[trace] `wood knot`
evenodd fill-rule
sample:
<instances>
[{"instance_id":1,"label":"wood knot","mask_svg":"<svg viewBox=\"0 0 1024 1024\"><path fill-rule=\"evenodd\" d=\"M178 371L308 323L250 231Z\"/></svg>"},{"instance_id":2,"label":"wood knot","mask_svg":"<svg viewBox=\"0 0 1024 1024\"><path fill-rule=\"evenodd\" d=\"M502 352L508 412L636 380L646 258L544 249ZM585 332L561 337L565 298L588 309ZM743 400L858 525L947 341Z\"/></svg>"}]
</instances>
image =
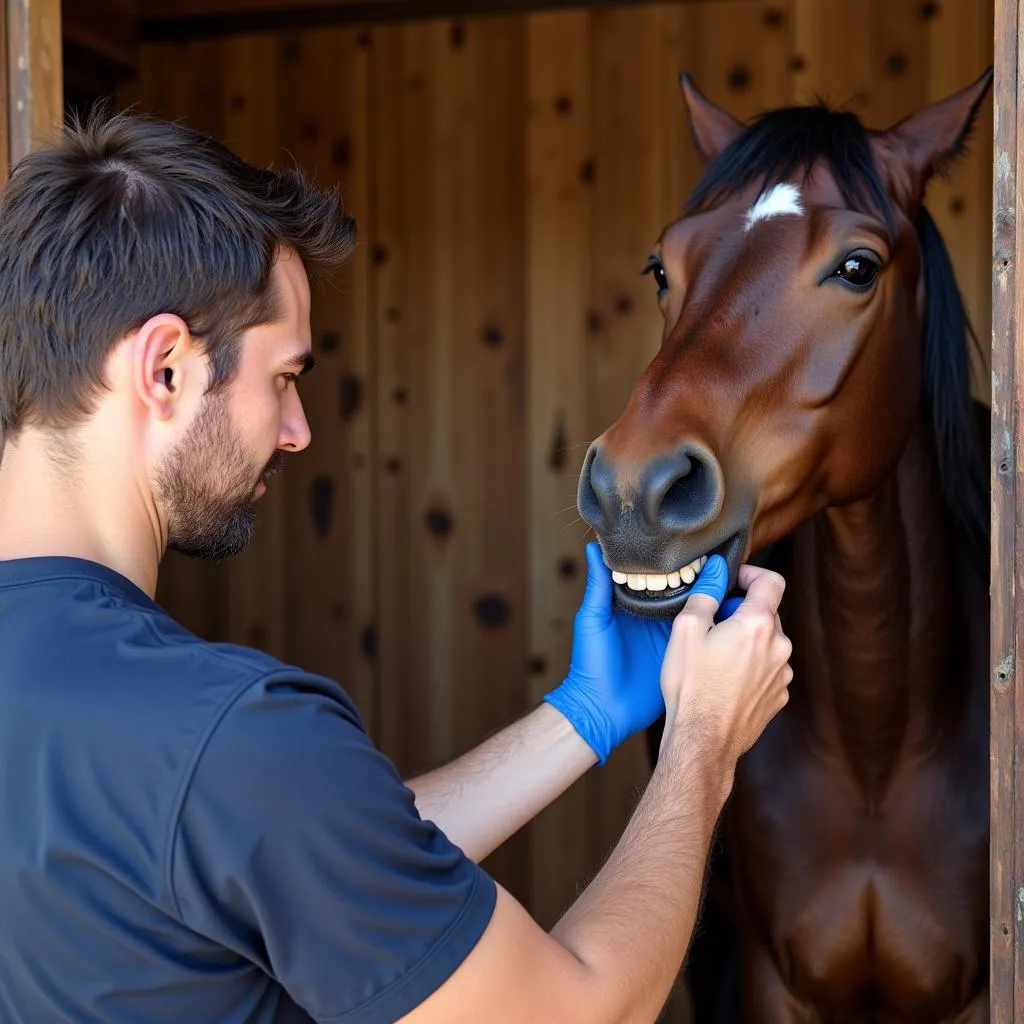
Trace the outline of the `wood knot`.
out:
<instances>
[{"instance_id":1,"label":"wood knot","mask_svg":"<svg viewBox=\"0 0 1024 1024\"><path fill-rule=\"evenodd\" d=\"M401 460L393 456L385 459L384 467L386 472L391 475L398 475L401 471L402 465Z\"/></svg>"},{"instance_id":2,"label":"wood knot","mask_svg":"<svg viewBox=\"0 0 1024 1024\"><path fill-rule=\"evenodd\" d=\"M322 333L320 337L320 347L323 352L332 352L336 351L339 345L339 341L338 334L334 331L329 330Z\"/></svg>"},{"instance_id":3,"label":"wood knot","mask_svg":"<svg viewBox=\"0 0 1024 1024\"><path fill-rule=\"evenodd\" d=\"M391 395L393 402L398 405L406 405L408 398L408 392L406 388L398 386L394 388Z\"/></svg>"},{"instance_id":4,"label":"wood knot","mask_svg":"<svg viewBox=\"0 0 1024 1024\"><path fill-rule=\"evenodd\" d=\"M563 415L559 414L553 433L548 461L549 467L556 472L564 469L567 461L565 424Z\"/></svg>"},{"instance_id":5,"label":"wood knot","mask_svg":"<svg viewBox=\"0 0 1024 1024\"><path fill-rule=\"evenodd\" d=\"M448 538L454 530L454 521L450 513L442 507L436 506L429 508L425 517L427 529L431 535L440 540Z\"/></svg>"},{"instance_id":6,"label":"wood knot","mask_svg":"<svg viewBox=\"0 0 1024 1024\"><path fill-rule=\"evenodd\" d=\"M503 334L499 327L491 325L485 328L483 332L483 341L485 345L490 348L499 348L503 342Z\"/></svg>"},{"instance_id":7,"label":"wood knot","mask_svg":"<svg viewBox=\"0 0 1024 1024\"><path fill-rule=\"evenodd\" d=\"M389 253L387 247L379 243L373 246L372 253L372 260L374 264L378 266L386 264L389 259Z\"/></svg>"},{"instance_id":8,"label":"wood knot","mask_svg":"<svg viewBox=\"0 0 1024 1024\"><path fill-rule=\"evenodd\" d=\"M565 95L559 95L554 102L554 111L560 116L567 116L572 110L573 105L570 97Z\"/></svg>"},{"instance_id":9,"label":"wood knot","mask_svg":"<svg viewBox=\"0 0 1024 1024\"><path fill-rule=\"evenodd\" d=\"M483 627L490 629L500 628L506 624L510 617L511 609L506 599L499 594L484 594L474 602L474 611L478 620Z\"/></svg>"},{"instance_id":10,"label":"wood knot","mask_svg":"<svg viewBox=\"0 0 1024 1024\"><path fill-rule=\"evenodd\" d=\"M302 123L300 130L302 138L307 142L311 143L315 142L319 138L320 130L319 126L315 121L307 120Z\"/></svg>"},{"instance_id":11,"label":"wood knot","mask_svg":"<svg viewBox=\"0 0 1024 1024\"><path fill-rule=\"evenodd\" d=\"M782 10L773 8L764 12L763 18L765 25L771 28L778 28L782 26L784 22L784 14Z\"/></svg>"},{"instance_id":12,"label":"wood knot","mask_svg":"<svg viewBox=\"0 0 1024 1024\"><path fill-rule=\"evenodd\" d=\"M351 144L349 139L343 136L338 138L334 143L332 148L331 159L333 165L340 169L347 168L351 160Z\"/></svg>"},{"instance_id":13,"label":"wood knot","mask_svg":"<svg viewBox=\"0 0 1024 1024\"><path fill-rule=\"evenodd\" d=\"M340 381L339 397L340 413L343 421L348 421L358 412L362 405L363 393L362 385L358 377L350 374L345 374Z\"/></svg>"},{"instance_id":14,"label":"wood knot","mask_svg":"<svg viewBox=\"0 0 1024 1024\"><path fill-rule=\"evenodd\" d=\"M465 43L465 25L461 22L456 22L451 25L449 33L449 40L451 48L455 50L462 49Z\"/></svg>"},{"instance_id":15,"label":"wood knot","mask_svg":"<svg viewBox=\"0 0 1024 1024\"><path fill-rule=\"evenodd\" d=\"M314 479L310 487L310 510L315 532L317 536L322 538L327 536L330 530L333 517L334 484L331 478L325 475L320 475Z\"/></svg>"},{"instance_id":16,"label":"wood knot","mask_svg":"<svg viewBox=\"0 0 1024 1024\"><path fill-rule=\"evenodd\" d=\"M596 167L594 159L587 159L581 165L579 173L580 180L587 184L591 184L595 178Z\"/></svg>"},{"instance_id":17,"label":"wood knot","mask_svg":"<svg viewBox=\"0 0 1024 1024\"><path fill-rule=\"evenodd\" d=\"M577 576L579 568L579 564L577 559L570 557L564 557L558 563L558 574L564 579L571 580Z\"/></svg>"},{"instance_id":18,"label":"wood knot","mask_svg":"<svg viewBox=\"0 0 1024 1024\"><path fill-rule=\"evenodd\" d=\"M247 101L245 96L237 94L232 96L230 103L230 109L235 112L241 111L246 108Z\"/></svg>"},{"instance_id":19,"label":"wood knot","mask_svg":"<svg viewBox=\"0 0 1024 1024\"><path fill-rule=\"evenodd\" d=\"M890 75L897 77L902 75L906 72L908 65L907 56L902 53L896 53L891 55L887 58L886 65L887 69Z\"/></svg>"},{"instance_id":20,"label":"wood knot","mask_svg":"<svg viewBox=\"0 0 1024 1024\"><path fill-rule=\"evenodd\" d=\"M924 20L930 20L937 16L940 12L940 5L936 2L926 2L921 4L920 11L921 18Z\"/></svg>"},{"instance_id":21,"label":"wood knot","mask_svg":"<svg viewBox=\"0 0 1024 1024\"><path fill-rule=\"evenodd\" d=\"M627 315L633 310L634 306L633 299L627 295L622 295L616 300L615 307L616 312L622 315Z\"/></svg>"},{"instance_id":22,"label":"wood knot","mask_svg":"<svg viewBox=\"0 0 1024 1024\"><path fill-rule=\"evenodd\" d=\"M374 626L368 625L361 631L360 638L360 648L365 658L372 660L375 658L377 650L377 633Z\"/></svg>"},{"instance_id":23,"label":"wood knot","mask_svg":"<svg viewBox=\"0 0 1024 1024\"><path fill-rule=\"evenodd\" d=\"M547 659L541 655L532 655L528 661L528 672L533 675L540 675L546 672L547 668Z\"/></svg>"},{"instance_id":24,"label":"wood knot","mask_svg":"<svg viewBox=\"0 0 1024 1024\"><path fill-rule=\"evenodd\" d=\"M737 66L729 70L727 81L729 89L734 92L743 92L750 86L750 71L745 67L741 66Z\"/></svg>"},{"instance_id":25,"label":"wood knot","mask_svg":"<svg viewBox=\"0 0 1024 1024\"><path fill-rule=\"evenodd\" d=\"M791 71L798 72L805 70L807 67L807 61L804 55L798 54L794 54L791 58L789 64Z\"/></svg>"}]
</instances>

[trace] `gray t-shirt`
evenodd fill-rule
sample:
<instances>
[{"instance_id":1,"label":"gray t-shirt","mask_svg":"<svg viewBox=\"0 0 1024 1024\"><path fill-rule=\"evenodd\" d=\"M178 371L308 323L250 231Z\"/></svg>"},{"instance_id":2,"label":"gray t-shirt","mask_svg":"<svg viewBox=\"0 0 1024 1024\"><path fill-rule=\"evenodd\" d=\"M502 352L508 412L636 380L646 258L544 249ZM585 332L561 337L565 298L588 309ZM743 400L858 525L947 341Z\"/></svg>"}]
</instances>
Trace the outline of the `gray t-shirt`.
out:
<instances>
[{"instance_id":1,"label":"gray t-shirt","mask_svg":"<svg viewBox=\"0 0 1024 1024\"><path fill-rule=\"evenodd\" d=\"M412 795L391 764L371 743L351 702L337 684L243 647L205 642L183 629L131 582L106 567L71 557L0 560L0 1023L161 1024L297 1024L310 1021L379 1024L396 1021L451 976L485 930L495 903L495 884L434 826L418 817Z\"/></svg>"}]
</instances>

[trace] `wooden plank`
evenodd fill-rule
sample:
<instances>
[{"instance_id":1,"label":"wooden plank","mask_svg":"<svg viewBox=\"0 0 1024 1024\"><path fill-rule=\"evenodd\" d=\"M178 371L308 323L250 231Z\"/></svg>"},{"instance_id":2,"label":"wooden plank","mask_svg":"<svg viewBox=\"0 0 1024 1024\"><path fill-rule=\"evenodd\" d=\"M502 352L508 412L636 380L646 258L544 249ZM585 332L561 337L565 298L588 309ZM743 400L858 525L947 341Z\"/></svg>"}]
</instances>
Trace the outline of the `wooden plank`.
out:
<instances>
[{"instance_id":1,"label":"wooden plank","mask_svg":"<svg viewBox=\"0 0 1024 1024\"><path fill-rule=\"evenodd\" d=\"M553 569L565 561L579 564L582 535L574 526L576 485L588 438L585 384L587 372L586 310L590 293L589 255L591 251L590 187L579 171L592 154L588 14L579 11L531 16L527 23L527 290L526 309L529 565L531 696L535 701L560 682L568 667L574 615L579 603L579 588L553 584ZM543 926L551 928L570 903L593 859L587 843L588 812L585 786L577 785L536 818L531 827L532 913Z\"/></svg>"},{"instance_id":2,"label":"wooden plank","mask_svg":"<svg viewBox=\"0 0 1024 1024\"><path fill-rule=\"evenodd\" d=\"M1016 269L1024 248L1024 220L1016 216L1024 197L1024 179L1019 172L1018 104L1024 51L1020 45L1021 22L1019 0L995 0L994 79L992 346L992 532L991 585L992 608L991 661L993 673L991 693L991 888L991 1024L1015 1024L1024 1008L1020 990L1024 975L1024 915L1016 893L1024 881L1024 837L1020 833L1024 815L1024 787L1016 787L1016 768L1024 743L1020 718L1024 701L1017 701L1022 669L1018 639L1024 626L1018 619L1024 608L1016 600L1016 587L1021 575L1024 544L1017 536L1023 522L1018 510L1017 483L1024 466L1020 410L1016 368L1023 356L1021 296L1016 287Z\"/></svg>"},{"instance_id":3,"label":"wooden plank","mask_svg":"<svg viewBox=\"0 0 1024 1024\"><path fill-rule=\"evenodd\" d=\"M636 382L660 347L664 323L650 278L639 274L665 224L674 215L662 205L666 119L659 102L664 96L660 62L646 55L659 53L659 41L663 31L662 11L654 6L639 8L620 7L592 12L590 17L592 157L587 176L596 244L592 246L587 344L586 413L585 440L598 436L622 415ZM651 770L643 734L624 742L604 767L588 775L588 847L594 869L610 851L620 837ZM576 548L572 559L577 571L567 578L558 562L547 566L547 588L563 591L566 605L579 604L586 572L581 528L565 531ZM681 100L677 90L677 102L672 106L678 123Z\"/></svg>"},{"instance_id":4,"label":"wooden plank","mask_svg":"<svg viewBox=\"0 0 1024 1024\"><path fill-rule=\"evenodd\" d=\"M988 361L991 332L991 309L992 113L991 95L980 108L975 128L967 149L945 179L933 180L928 189L928 205L946 241L969 316L980 341L982 357L973 359L973 389L977 398L989 402L990 376ZM993 0L946 0L924 24L930 53L927 101L935 101L951 94L975 80L993 60Z\"/></svg>"},{"instance_id":5,"label":"wooden plank","mask_svg":"<svg viewBox=\"0 0 1024 1024\"><path fill-rule=\"evenodd\" d=\"M762 0L715 0L715 2L693 4L693 30L698 39L692 76L701 91L743 122L771 107L787 103L790 93L790 77L786 61L789 45L781 36L789 20L786 4L776 2L767 7ZM776 17L781 17L781 25L776 22Z\"/></svg>"},{"instance_id":6,"label":"wooden plank","mask_svg":"<svg viewBox=\"0 0 1024 1024\"><path fill-rule=\"evenodd\" d=\"M923 4L898 0L894 2L875 3L873 11L875 21L871 52L867 55L876 85L872 92L870 108L863 112L869 127L886 128L927 103L930 65L928 27L930 20L922 15ZM945 13L951 4L945 3L940 10Z\"/></svg>"},{"instance_id":7,"label":"wooden plank","mask_svg":"<svg viewBox=\"0 0 1024 1024\"><path fill-rule=\"evenodd\" d=\"M353 699L370 734L374 735L376 710L375 605L378 582L374 543L373 478L373 425L375 398L370 270L372 200L369 110L372 38L362 31L332 29L284 35L276 40L281 62L278 102L281 146L318 185L338 185L346 210L358 220L360 244L350 263L336 278L312 288L312 330L317 368L299 386L313 438L309 450L286 460L284 495L287 503L285 640L288 659L339 681Z\"/></svg>"},{"instance_id":8,"label":"wooden plank","mask_svg":"<svg viewBox=\"0 0 1024 1024\"><path fill-rule=\"evenodd\" d=\"M6 0L7 85L8 95L8 157L12 166L26 154L52 141L63 123L63 97L61 15L61 0Z\"/></svg>"},{"instance_id":9,"label":"wooden plank","mask_svg":"<svg viewBox=\"0 0 1024 1024\"><path fill-rule=\"evenodd\" d=\"M375 213L373 246L377 343L379 638L379 734L382 747L407 775L458 754L525 709L524 647L525 623L523 478L522 277L522 27L481 21L470 24L431 22L374 32ZM494 875L522 898L527 895L528 867L523 836L516 839L487 863Z\"/></svg>"},{"instance_id":10,"label":"wooden plank","mask_svg":"<svg viewBox=\"0 0 1024 1024\"><path fill-rule=\"evenodd\" d=\"M872 64L874 51L875 6L887 0L866 0L856 5L824 4L817 0L793 0L793 29L794 51L792 61L793 96L798 103L812 102L818 97L863 116L869 113L878 84Z\"/></svg>"},{"instance_id":11,"label":"wooden plank","mask_svg":"<svg viewBox=\"0 0 1024 1024\"><path fill-rule=\"evenodd\" d=\"M0 2L0 187L7 179L10 171L9 154L9 108L10 88L8 74L7 2Z\"/></svg>"},{"instance_id":12,"label":"wooden plank","mask_svg":"<svg viewBox=\"0 0 1024 1024\"><path fill-rule=\"evenodd\" d=\"M327 25L358 24L363 26L419 20L499 15L526 14L544 11L626 6L621 0L586 0L573 4L563 0L180 0L154 0L141 11L140 31L142 38L150 41L191 38L214 34L220 35L243 31L294 31ZM695 3L722 3L726 0L690 0Z\"/></svg>"}]
</instances>

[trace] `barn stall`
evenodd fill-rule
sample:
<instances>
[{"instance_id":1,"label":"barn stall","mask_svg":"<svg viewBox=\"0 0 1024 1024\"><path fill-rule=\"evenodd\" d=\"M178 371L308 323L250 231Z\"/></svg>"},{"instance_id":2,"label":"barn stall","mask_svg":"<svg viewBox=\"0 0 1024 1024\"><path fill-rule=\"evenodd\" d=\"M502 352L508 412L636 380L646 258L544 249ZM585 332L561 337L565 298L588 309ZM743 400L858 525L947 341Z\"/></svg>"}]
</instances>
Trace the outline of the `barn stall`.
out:
<instances>
[{"instance_id":1,"label":"barn stall","mask_svg":"<svg viewBox=\"0 0 1024 1024\"><path fill-rule=\"evenodd\" d=\"M1015 167L1016 7L1003 0L871 0L848 6L817 0L703 0L689 3L568 5L377 0L304 3L299 0L154 0L135 9L129 0L6 0L7 106L0 109L0 161L15 159L44 137L59 113L103 95L213 132L255 163L297 162L321 182L337 183L360 229L361 247L346 274L314 296L313 327L318 369L302 386L314 440L264 497L258 540L244 556L219 567L169 557L158 596L174 615L201 635L249 644L341 680L358 704L373 737L407 774L461 752L529 707L562 678L583 583L585 530L577 520L574 489L587 442L620 414L635 380L659 346L661 322L651 283L639 273L662 227L676 216L698 172L676 76L686 69L704 93L739 117L823 95L880 128L968 83L996 59L996 108L1006 110L995 137L992 98L984 105L969 153L929 195L986 357L975 367L975 393L990 400L989 338L996 338L997 424L1015 430L1012 366L1013 174L993 180L993 153L1000 140ZM486 866L545 925L552 924L613 845L650 770L639 736L500 849ZM1012 804L1014 612L996 603L994 702L1004 726L994 731L993 951L995 980L1009 993L1022 970L1013 909L1019 868L1013 858ZM994 581L1013 575L1012 529L995 534ZM1013 473L996 471L996 520L1013 520ZM996 988L994 1020L1014 1021L1013 1004ZM682 991L669 1019L688 1020ZM1006 252L993 275L993 238ZM1011 29L995 43L995 18Z\"/></svg>"}]
</instances>

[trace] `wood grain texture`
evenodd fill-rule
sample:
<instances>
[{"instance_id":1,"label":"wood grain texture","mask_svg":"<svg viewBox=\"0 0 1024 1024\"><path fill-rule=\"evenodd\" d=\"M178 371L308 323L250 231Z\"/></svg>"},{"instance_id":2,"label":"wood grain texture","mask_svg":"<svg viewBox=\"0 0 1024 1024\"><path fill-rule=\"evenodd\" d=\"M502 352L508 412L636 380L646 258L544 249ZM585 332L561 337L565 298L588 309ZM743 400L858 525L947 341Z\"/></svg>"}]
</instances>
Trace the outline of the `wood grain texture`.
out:
<instances>
[{"instance_id":1,"label":"wood grain texture","mask_svg":"<svg viewBox=\"0 0 1024 1024\"><path fill-rule=\"evenodd\" d=\"M992 530L991 593L992 597L991 788L991 1024L1016 1024L1024 1007L1021 988L1024 977L1024 915L1018 891L1024 882L1024 838L1020 833L1024 816L1022 787L1016 786L1016 766L1022 741L1021 715L1024 702L1017 699L1021 680L1020 645L1022 608L1016 600L1016 589L1021 579L1021 542L1017 484L1024 469L1024 448L1021 444L1020 394L1016 368L1022 357L1021 293L1016 289L1016 271L1024 243L1022 219L1018 217L1024 183L1019 171L1018 114L1021 82L1020 9L1017 0L995 0L995 47L992 309Z\"/></svg>"},{"instance_id":2,"label":"wood grain texture","mask_svg":"<svg viewBox=\"0 0 1024 1024\"><path fill-rule=\"evenodd\" d=\"M7 23L8 19L7 2L4 0L0 5L0 185L7 180L10 170L10 134L9 111L10 97Z\"/></svg>"},{"instance_id":3,"label":"wood grain texture","mask_svg":"<svg viewBox=\"0 0 1024 1024\"><path fill-rule=\"evenodd\" d=\"M52 141L59 130L63 119L63 97L61 7L60 0L6 0L6 80L7 84L8 158L12 166L27 154Z\"/></svg>"},{"instance_id":4,"label":"wood grain texture","mask_svg":"<svg viewBox=\"0 0 1024 1024\"><path fill-rule=\"evenodd\" d=\"M374 373L370 249L372 231L371 139L369 117L371 47L365 33L350 28L290 34L274 40L279 68L278 120L282 152L320 186L338 189L346 211L356 219L359 242L352 262L328 281L312 282L312 338L317 367L299 386L313 438L309 450L286 460L282 487L287 509L283 546L286 631L285 648L289 660L340 681L357 706L367 729L373 734L377 710L375 639L377 591L374 513Z\"/></svg>"},{"instance_id":5,"label":"wood grain texture","mask_svg":"<svg viewBox=\"0 0 1024 1024\"><path fill-rule=\"evenodd\" d=\"M573 620L582 592L582 579L561 579L556 568L564 558L580 562L583 530L574 524L576 483L589 437L587 415L587 305L590 298L590 262L593 251L590 187L579 171L592 154L591 72L588 15L582 11L530 16L527 20L527 259L527 423L529 555L527 564L530 605L528 647L531 666L531 696L535 702L562 681L569 665ZM532 914L547 928L554 924L581 885L596 853L588 845L588 811L586 787L577 784L532 823Z\"/></svg>"}]
</instances>

